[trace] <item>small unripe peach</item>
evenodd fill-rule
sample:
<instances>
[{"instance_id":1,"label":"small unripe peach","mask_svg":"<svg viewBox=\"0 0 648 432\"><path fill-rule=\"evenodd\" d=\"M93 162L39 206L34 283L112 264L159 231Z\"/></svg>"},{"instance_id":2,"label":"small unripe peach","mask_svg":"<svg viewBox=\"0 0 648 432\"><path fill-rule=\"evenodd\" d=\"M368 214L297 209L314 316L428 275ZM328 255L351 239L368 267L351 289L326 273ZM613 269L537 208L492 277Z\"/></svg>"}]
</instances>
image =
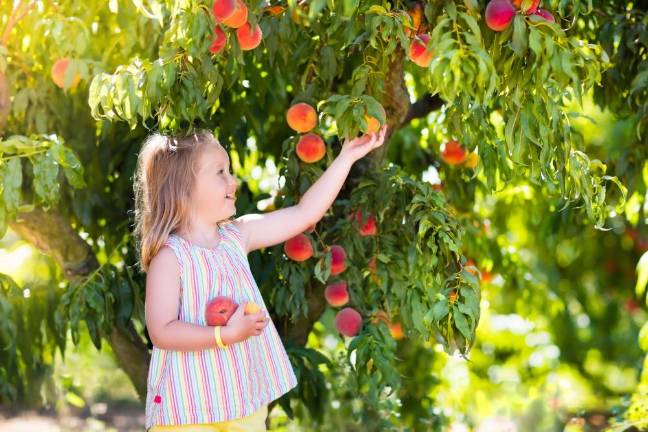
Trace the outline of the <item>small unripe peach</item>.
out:
<instances>
[{"instance_id":1,"label":"small unripe peach","mask_svg":"<svg viewBox=\"0 0 648 432\"><path fill-rule=\"evenodd\" d=\"M375 133L379 131L381 126L380 120L371 116L367 114L365 114L364 118L367 123L367 128L363 132L367 133L365 134L370 134ZM381 105L380 108L381 112L382 111L384 117L386 118L386 114L384 109Z\"/></svg>"},{"instance_id":2,"label":"small unripe peach","mask_svg":"<svg viewBox=\"0 0 648 432\"><path fill-rule=\"evenodd\" d=\"M301 262L306 260L310 258L313 254L313 248L310 239L306 235L302 234L298 234L298 235L288 240L284 244L284 251L289 258L295 261Z\"/></svg>"},{"instance_id":3,"label":"small unripe peach","mask_svg":"<svg viewBox=\"0 0 648 432\"><path fill-rule=\"evenodd\" d=\"M247 314L253 314L258 312L261 310L260 306L253 302L249 302L245 304L244 313Z\"/></svg>"},{"instance_id":4,"label":"small unripe peach","mask_svg":"<svg viewBox=\"0 0 648 432\"><path fill-rule=\"evenodd\" d=\"M335 319L335 324L338 331L345 336L350 337L356 336L359 332L362 325L362 318L359 312L354 309L350 307L347 307L338 312Z\"/></svg>"},{"instance_id":5,"label":"small unripe peach","mask_svg":"<svg viewBox=\"0 0 648 432\"><path fill-rule=\"evenodd\" d=\"M478 164L479 157L478 156L476 152L473 152L469 153L465 160L464 165L468 168L475 169Z\"/></svg>"},{"instance_id":6,"label":"small unripe peach","mask_svg":"<svg viewBox=\"0 0 648 432\"><path fill-rule=\"evenodd\" d=\"M389 325L389 329L390 333L395 340L399 340L403 338L405 336L404 335L400 321L399 322L391 323Z\"/></svg>"},{"instance_id":7,"label":"small unripe peach","mask_svg":"<svg viewBox=\"0 0 648 432\"><path fill-rule=\"evenodd\" d=\"M311 130L317 125L318 118L315 109L308 104L302 102L293 105L289 108L286 114L286 118L289 126L294 130L301 133L309 132Z\"/></svg>"},{"instance_id":8,"label":"small unripe peach","mask_svg":"<svg viewBox=\"0 0 648 432\"><path fill-rule=\"evenodd\" d=\"M298 156L303 162L310 163L316 162L322 159L326 153L326 148L324 142L320 136L312 132L304 135L300 138L296 147L296 152Z\"/></svg>"}]
</instances>

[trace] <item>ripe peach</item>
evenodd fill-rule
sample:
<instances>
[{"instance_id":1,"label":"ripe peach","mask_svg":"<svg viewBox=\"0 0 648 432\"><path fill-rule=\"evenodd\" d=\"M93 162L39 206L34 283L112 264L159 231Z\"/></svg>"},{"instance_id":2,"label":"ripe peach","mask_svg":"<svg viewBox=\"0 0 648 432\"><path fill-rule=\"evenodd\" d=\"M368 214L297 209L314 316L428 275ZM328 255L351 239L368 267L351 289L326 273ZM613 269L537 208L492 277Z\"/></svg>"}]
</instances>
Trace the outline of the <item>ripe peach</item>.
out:
<instances>
[{"instance_id":1,"label":"ripe peach","mask_svg":"<svg viewBox=\"0 0 648 432\"><path fill-rule=\"evenodd\" d=\"M293 105L289 108L286 114L286 118L289 126L294 130L301 133L309 132L311 130L316 126L318 121L317 114L314 108L309 105L309 104L301 102Z\"/></svg>"},{"instance_id":2,"label":"ripe peach","mask_svg":"<svg viewBox=\"0 0 648 432\"><path fill-rule=\"evenodd\" d=\"M346 253L343 247L339 245L334 245L330 248L331 254L331 275L337 275L341 273L345 270L346 266Z\"/></svg>"},{"instance_id":3,"label":"ripe peach","mask_svg":"<svg viewBox=\"0 0 648 432\"><path fill-rule=\"evenodd\" d=\"M510 25L516 13L515 7L512 5L510 0L491 0L487 6L485 12L486 25L494 31L503 31Z\"/></svg>"},{"instance_id":4,"label":"ripe peach","mask_svg":"<svg viewBox=\"0 0 648 432\"><path fill-rule=\"evenodd\" d=\"M423 33L418 35L411 41L410 46L410 60L416 64L421 67L428 67L434 55L434 50L427 51L427 46L430 40L430 36Z\"/></svg>"},{"instance_id":5,"label":"ripe peach","mask_svg":"<svg viewBox=\"0 0 648 432\"><path fill-rule=\"evenodd\" d=\"M476 152L472 152L467 155L464 165L468 168L469 168L473 169L477 167L479 158L477 153Z\"/></svg>"},{"instance_id":6,"label":"ripe peach","mask_svg":"<svg viewBox=\"0 0 648 432\"><path fill-rule=\"evenodd\" d=\"M328 285L325 290L325 297L327 301L331 306L336 307L343 306L349 302L349 294L347 289L347 285L346 281L340 281L335 283Z\"/></svg>"},{"instance_id":7,"label":"ripe peach","mask_svg":"<svg viewBox=\"0 0 648 432\"><path fill-rule=\"evenodd\" d=\"M375 218L372 214L368 214L367 218L364 224L362 224L363 218L363 213L361 210L357 210L354 214L354 218L358 225L358 231L361 236L370 236L375 235L377 231Z\"/></svg>"},{"instance_id":8,"label":"ripe peach","mask_svg":"<svg viewBox=\"0 0 648 432\"><path fill-rule=\"evenodd\" d=\"M248 12L248 8L242 0L236 0L236 8L233 14L227 19L223 20L223 24L233 28L239 28L244 25L247 21Z\"/></svg>"},{"instance_id":9,"label":"ripe peach","mask_svg":"<svg viewBox=\"0 0 648 432\"><path fill-rule=\"evenodd\" d=\"M326 148L323 139L318 135L312 132L304 135L299 139L296 149L297 156L304 162L309 163L313 163L322 159L326 153Z\"/></svg>"},{"instance_id":10,"label":"ripe peach","mask_svg":"<svg viewBox=\"0 0 648 432\"><path fill-rule=\"evenodd\" d=\"M238 306L231 298L224 296L217 296L207 303L205 313L206 321L209 326L222 326L226 325L230 317L234 313Z\"/></svg>"},{"instance_id":11,"label":"ripe peach","mask_svg":"<svg viewBox=\"0 0 648 432\"><path fill-rule=\"evenodd\" d=\"M378 132L380 130L381 124L379 120L367 114L365 114L364 118L367 123L367 128L363 132L367 133L365 134L370 134ZM386 114L384 109L381 105L380 108L382 112L386 119Z\"/></svg>"},{"instance_id":12,"label":"ripe peach","mask_svg":"<svg viewBox=\"0 0 648 432\"><path fill-rule=\"evenodd\" d=\"M214 38L209 50L213 54L217 54L225 48L227 41L227 36L225 32L221 28L217 26L214 30Z\"/></svg>"},{"instance_id":13,"label":"ripe peach","mask_svg":"<svg viewBox=\"0 0 648 432\"><path fill-rule=\"evenodd\" d=\"M236 34L239 45L242 50L251 50L257 47L260 43L262 39L262 32L260 26L257 24L253 31L247 22L236 30Z\"/></svg>"},{"instance_id":14,"label":"ripe peach","mask_svg":"<svg viewBox=\"0 0 648 432\"><path fill-rule=\"evenodd\" d=\"M268 6L264 8L264 12L265 12L272 16L276 16L282 14L285 10L286 9L284 6L280 6L276 5L278 6Z\"/></svg>"},{"instance_id":15,"label":"ripe peach","mask_svg":"<svg viewBox=\"0 0 648 432\"><path fill-rule=\"evenodd\" d=\"M288 240L284 244L284 251L289 258L295 261L301 262L306 260L310 258L313 254L313 248L310 239L306 235L302 234L298 234L298 235Z\"/></svg>"},{"instance_id":16,"label":"ripe peach","mask_svg":"<svg viewBox=\"0 0 648 432\"><path fill-rule=\"evenodd\" d=\"M360 329L362 325L362 318L359 312L354 309L350 307L347 307L338 312L335 319L335 324L338 331L345 336L352 337L358 334Z\"/></svg>"},{"instance_id":17,"label":"ripe peach","mask_svg":"<svg viewBox=\"0 0 648 432\"><path fill-rule=\"evenodd\" d=\"M236 0L214 0L213 7L213 11L216 21L220 23L229 18L233 15L236 9Z\"/></svg>"},{"instance_id":18,"label":"ripe peach","mask_svg":"<svg viewBox=\"0 0 648 432\"><path fill-rule=\"evenodd\" d=\"M70 58L64 57L57 60L53 65L51 69L51 77L53 81L57 86L61 88L65 88L65 76L68 69L70 65ZM81 77L77 71L72 78L68 88L73 89L79 84Z\"/></svg>"},{"instance_id":19,"label":"ripe peach","mask_svg":"<svg viewBox=\"0 0 648 432\"><path fill-rule=\"evenodd\" d=\"M530 0L530 1L526 6L526 8L523 8L523 6L524 0L513 0L513 4L514 4L516 8L520 9L522 13L527 14L535 14L538 9L538 5L539 7L540 0Z\"/></svg>"},{"instance_id":20,"label":"ripe peach","mask_svg":"<svg viewBox=\"0 0 648 432\"><path fill-rule=\"evenodd\" d=\"M466 152L457 140L449 140L445 145L441 153L441 157L447 164L452 165L458 165L464 162L466 158Z\"/></svg>"},{"instance_id":21,"label":"ripe peach","mask_svg":"<svg viewBox=\"0 0 648 432\"><path fill-rule=\"evenodd\" d=\"M402 326L400 321L397 322L388 324L389 329L390 333L395 340L399 340L403 338L404 336Z\"/></svg>"},{"instance_id":22,"label":"ripe peach","mask_svg":"<svg viewBox=\"0 0 648 432\"><path fill-rule=\"evenodd\" d=\"M262 308L257 304L253 302L249 302L245 304L244 314L253 314L259 312Z\"/></svg>"},{"instance_id":23,"label":"ripe peach","mask_svg":"<svg viewBox=\"0 0 648 432\"><path fill-rule=\"evenodd\" d=\"M417 34L421 25L423 14L423 9L421 4L417 2L408 10L408 14L411 18L413 30L407 27L403 30L408 38L412 33Z\"/></svg>"},{"instance_id":24,"label":"ripe peach","mask_svg":"<svg viewBox=\"0 0 648 432\"><path fill-rule=\"evenodd\" d=\"M552 13L544 9L537 9L537 10L534 15L540 16L541 17L545 19L546 21L554 23L556 22L555 18Z\"/></svg>"}]
</instances>

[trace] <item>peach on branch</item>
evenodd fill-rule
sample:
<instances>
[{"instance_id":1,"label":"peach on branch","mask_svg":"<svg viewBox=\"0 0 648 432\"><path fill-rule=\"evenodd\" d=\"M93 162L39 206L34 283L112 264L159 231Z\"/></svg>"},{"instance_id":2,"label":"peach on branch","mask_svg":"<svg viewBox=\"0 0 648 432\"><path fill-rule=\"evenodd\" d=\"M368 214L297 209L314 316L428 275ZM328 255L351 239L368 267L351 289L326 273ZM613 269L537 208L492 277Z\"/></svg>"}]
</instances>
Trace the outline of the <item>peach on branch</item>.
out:
<instances>
[{"instance_id":1,"label":"peach on branch","mask_svg":"<svg viewBox=\"0 0 648 432\"><path fill-rule=\"evenodd\" d=\"M516 13L516 10L510 0L491 0L488 4L485 11L485 18L487 26L494 31L504 31L511 23Z\"/></svg>"},{"instance_id":2,"label":"peach on branch","mask_svg":"<svg viewBox=\"0 0 648 432\"><path fill-rule=\"evenodd\" d=\"M326 287L325 292L325 298L330 306L336 307L343 306L349 302L349 295L346 281L341 281L330 284Z\"/></svg>"},{"instance_id":3,"label":"peach on branch","mask_svg":"<svg viewBox=\"0 0 648 432\"><path fill-rule=\"evenodd\" d=\"M342 246L338 245L334 245L330 247L331 257L331 275L337 275L343 272L346 268L346 254L345 250Z\"/></svg>"},{"instance_id":4,"label":"peach on branch","mask_svg":"<svg viewBox=\"0 0 648 432\"><path fill-rule=\"evenodd\" d=\"M370 134L378 132L380 130L381 124L380 120L367 114L365 114L364 118L367 123L367 128L363 132ZM384 109L381 105L380 108L381 111L386 120L386 114Z\"/></svg>"},{"instance_id":5,"label":"peach on branch","mask_svg":"<svg viewBox=\"0 0 648 432\"><path fill-rule=\"evenodd\" d=\"M430 36L426 34L422 33L417 35L410 43L410 60L416 64L421 67L428 67L431 62L434 55L434 49L428 51L427 47L430 40Z\"/></svg>"},{"instance_id":6,"label":"peach on branch","mask_svg":"<svg viewBox=\"0 0 648 432\"><path fill-rule=\"evenodd\" d=\"M335 319L335 324L338 331L345 336L350 337L356 336L359 332L362 325L362 318L359 312L354 309L350 307L347 307L338 312Z\"/></svg>"},{"instance_id":7,"label":"peach on branch","mask_svg":"<svg viewBox=\"0 0 648 432\"><path fill-rule=\"evenodd\" d=\"M520 9L521 12L525 14L535 14L538 9L539 4L541 0L513 0L513 4L514 4L516 8Z\"/></svg>"},{"instance_id":8,"label":"peach on branch","mask_svg":"<svg viewBox=\"0 0 648 432\"><path fill-rule=\"evenodd\" d=\"M229 27L234 28L239 28L243 26L247 21L248 14L248 10L246 4L241 0L236 0L236 7L234 13L227 19L223 20L223 24Z\"/></svg>"},{"instance_id":9,"label":"peach on branch","mask_svg":"<svg viewBox=\"0 0 648 432\"><path fill-rule=\"evenodd\" d=\"M539 16L546 20L546 21L554 23L556 22L555 18L552 13L544 9L538 9L535 13L534 15Z\"/></svg>"},{"instance_id":10,"label":"peach on branch","mask_svg":"<svg viewBox=\"0 0 648 432\"><path fill-rule=\"evenodd\" d=\"M289 126L294 130L301 133L309 132L311 130L317 125L318 120L316 111L313 107L306 103L301 102L291 106L286 113L286 118Z\"/></svg>"},{"instance_id":11,"label":"peach on branch","mask_svg":"<svg viewBox=\"0 0 648 432\"><path fill-rule=\"evenodd\" d=\"M53 65L51 69L51 77L53 81L57 86L61 88L65 88L65 77L69 67L70 67L71 60L67 57L64 57L57 60ZM79 73L75 72L69 84L68 88L73 89L79 84L81 77Z\"/></svg>"},{"instance_id":12,"label":"peach on branch","mask_svg":"<svg viewBox=\"0 0 648 432\"><path fill-rule=\"evenodd\" d=\"M303 234L298 234L298 235L288 240L284 244L284 251L289 258L295 261L301 262L306 260L310 258L313 254L313 248L309 237Z\"/></svg>"},{"instance_id":13,"label":"peach on branch","mask_svg":"<svg viewBox=\"0 0 648 432\"><path fill-rule=\"evenodd\" d=\"M214 38L210 47L209 50L212 54L217 54L225 48L227 41L227 34L219 27L214 28Z\"/></svg>"},{"instance_id":14,"label":"peach on branch","mask_svg":"<svg viewBox=\"0 0 648 432\"><path fill-rule=\"evenodd\" d=\"M233 15L236 9L236 0L215 0L213 4L213 11L216 21L220 23L229 18Z\"/></svg>"},{"instance_id":15,"label":"peach on branch","mask_svg":"<svg viewBox=\"0 0 648 432\"><path fill-rule=\"evenodd\" d=\"M444 146L441 153L441 157L447 164L452 165L457 165L461 164L465 161L466 157L466 152L461 145L457 140L449 140Z\"/></svg>"},{"instance_id":16,"label":"peach on branch","mask_svg":"<svg viewBox=\"0 0 648 432\"><path fill-rule=\"evenodd\" d=\"M358 231L361 236L371 236L377 234L376 219L372 214L368 214L365 222L363 223L364 216L362 210L357 210L354 214L355 220L358 226Z\"/></svg>"},{"instance_id":17,"label":"peach on branch","mask_svg":"<svg viewBox=\"0 0 648 432\"><path fill-rule=\"evenodd\" d=\"M260 27L257 23L253 30L247 22L236 30L236 34L241 50L251 50L257 47L260 43L262 39L262 32Z\"/></svg>"},{"instance_id":18,"label":"peach on branch","mask_svg":"<svg viewBox=\"0 0 648 432\"><path fill-rule=\"evenodd\" d=\"M325 143L321 137L315 133L309 132L301 137L297 143L296 150L297 155L303 162L310 163L316 162L322 159L326 153Z\"/></svg>"}]
</instances>

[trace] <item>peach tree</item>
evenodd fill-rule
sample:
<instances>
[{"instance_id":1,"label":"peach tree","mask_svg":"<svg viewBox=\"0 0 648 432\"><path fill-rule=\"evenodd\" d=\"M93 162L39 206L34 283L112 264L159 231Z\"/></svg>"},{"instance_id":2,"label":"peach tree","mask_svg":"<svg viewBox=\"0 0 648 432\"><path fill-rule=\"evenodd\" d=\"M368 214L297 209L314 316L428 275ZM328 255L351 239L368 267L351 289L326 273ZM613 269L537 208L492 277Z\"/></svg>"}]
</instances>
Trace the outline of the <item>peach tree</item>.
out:
<instances>
[{"instance_id":1,"label":"peach tree","mask_svg":"<svg viewBox=\"0 0 648 432\"><path fill-rule=\"evenodd\" d=\"M47 255L53 264L49 276L20 284L7 275L0 276L0 338L7 354L0 357L0 400L42 405L40 390L51 373L53 352L64 354L68 331L75 345L86 331L97 349L107 342L140 396L144 396L151 344L143 321L144 276L138 269L132 229L132 176L139 146L150 131L177 133L208 127L230 151L235 173L243 179L237 205L239 215L294 205L337 154L344 140L388 124L387 143L356 164L331 210L314 226L287 243L250 254L251 266L299 377L299 387L279 401L286 412L323 420L332 374L346 364L345 389L366 396L355 419L382 427L398 423L393 397L421 392L425 381L403 383L403 377L425 372L415 367L423 346L431 342L466 357L475 345L484 287L498 273L501 286L527 297L530 310L545 311L545 299L575 295L529 278L557 265L552 253L559 241L582 236L582 244L597 248L593 232L635 230L634 244L644 241L648 102L646 6L640 2L627 6L611 1L520 0L406 1L350 0L339 1L183 0L83 3L64 0L54 3L18 1L0 14L0 178L0 236L10 229ZM590 101L624 119L634 132L622 140L595 145L577 124L579 108ZM534 240L525 246L539 259L533 268L518 257L507 234L511 214L521 214ZM338 337L347 355L339 359L328 357L311 339L329 334ZM592 324L601 339L615 322L608 316ZM270 163L279 170L275 184L258 181ZM565 349L575 342L567 328L553 328ZM582 264L596 267L601 254L593 249ZM637 283L636 302L645 299L645 283ZM404 419L423 407L403 405ZM502 308L526 308L504 297ZM533 200L508 200L505 194L533 196ZM563 361L578 364L584 360L576 353ZM616 352L628 341L609 340ZM432 182L421 173L431 169L436 175ZM605 290L579 293L588 298Z\"/></svg>"}]
</instances>

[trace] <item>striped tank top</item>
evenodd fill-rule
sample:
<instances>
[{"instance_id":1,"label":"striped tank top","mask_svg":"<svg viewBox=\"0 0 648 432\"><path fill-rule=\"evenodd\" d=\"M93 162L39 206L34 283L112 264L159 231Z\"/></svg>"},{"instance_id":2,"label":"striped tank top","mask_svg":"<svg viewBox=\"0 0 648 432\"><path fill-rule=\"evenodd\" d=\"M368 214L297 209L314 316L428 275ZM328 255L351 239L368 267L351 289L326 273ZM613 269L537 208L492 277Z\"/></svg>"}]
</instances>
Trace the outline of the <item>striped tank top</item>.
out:
<instances>
[{"instance_id":1,"label":"striped tank top","mask_svg":"<svg viewBox=\"0 0 648 432\"><path fill-rule=\"evenodd\" d=\"M212 423L222 422L250 415L262 407L286 393L297 385L297 380L278 332L271 320L259 336L251 336L246 340L226 347L187 352L160 349L154 346L148 372L145 426ZM214 248L203 248L191 244L176 234L171 234L165 244L173 250L181 266L181 287L178 320L200 325L207 325L204 312L207 302L214 297L223 295L231 298L239 305L251 300L267 310L259 289L252 275L242 242L241 233L232 222L219 227L221 242Z\"/></svg>"}]
</instances>

